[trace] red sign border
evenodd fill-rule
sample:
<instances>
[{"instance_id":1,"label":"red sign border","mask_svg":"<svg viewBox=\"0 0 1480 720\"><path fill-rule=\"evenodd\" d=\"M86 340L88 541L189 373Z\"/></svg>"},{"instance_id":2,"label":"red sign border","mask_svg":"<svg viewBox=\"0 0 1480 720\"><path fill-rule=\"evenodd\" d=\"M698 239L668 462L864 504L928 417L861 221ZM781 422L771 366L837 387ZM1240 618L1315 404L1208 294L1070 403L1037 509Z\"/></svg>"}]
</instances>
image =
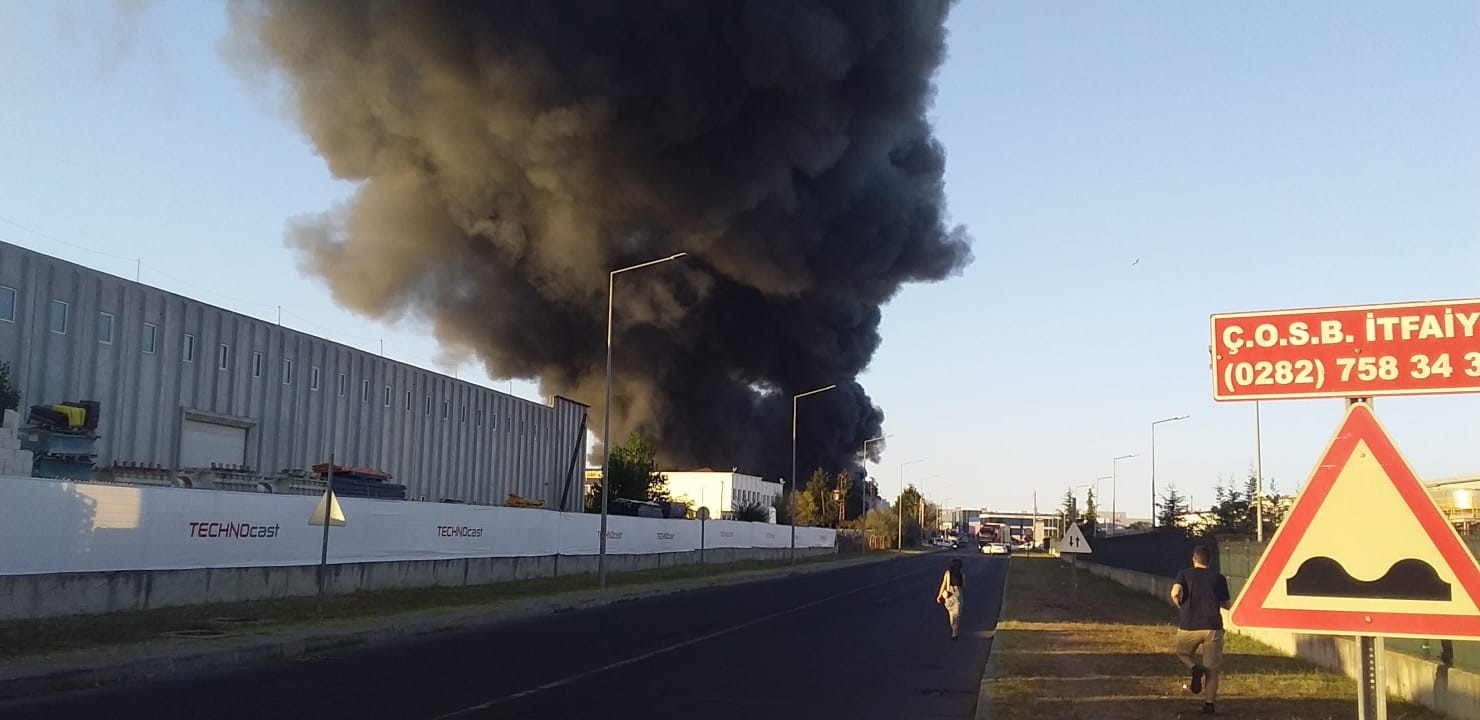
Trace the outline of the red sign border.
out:
<instances>
[{"instance_id":1,"label":"red sign border","mask_svg":"<svg viewBox=\"0 0 1480 720\"><path fill-rule=\"evenodd\" d=\"M1480 638L1480 615L1436 615L1408 613L1278 609L1263 607L1273 587L1288 568L1290 558L1359 442L1364 440L1411 512L1471 599L1480 605L1480 568L1449 522L1442 515L1367 403L1353 403L1298 499L1248 579L1232 611L1232 621L1239 626L1290 630L1311 634L1357 635L1428 638Z\"/></svg>"},{"instance_id":2,"label":"red sign border","mask_svg":"<svg viewBox=\"0 0 1480 720\"><path fill-rule=\"evenodd\" d=\"M1211 313L1209 320L1209 369L1213 385L1215 402L1251 402L1269 400L1346 398L1354 395L1349 391L1319 391L1250 395L1227 395L1223 393L1218 372L1217 356L1216 324L1219 319L1246 318L1272 318L1330 311L1349 312L1366 310L1419 308L1460 304L1480 304L1480 298L1457 298L1457 299L1378 304L1312 307L1277 310L1224 313ZM1480 392L1480 388L1459 388L1455 389L1364 389L1358 394L1363 397L1380 397L1427 395L1448 395Z\"/></svg>"}]
</instances>

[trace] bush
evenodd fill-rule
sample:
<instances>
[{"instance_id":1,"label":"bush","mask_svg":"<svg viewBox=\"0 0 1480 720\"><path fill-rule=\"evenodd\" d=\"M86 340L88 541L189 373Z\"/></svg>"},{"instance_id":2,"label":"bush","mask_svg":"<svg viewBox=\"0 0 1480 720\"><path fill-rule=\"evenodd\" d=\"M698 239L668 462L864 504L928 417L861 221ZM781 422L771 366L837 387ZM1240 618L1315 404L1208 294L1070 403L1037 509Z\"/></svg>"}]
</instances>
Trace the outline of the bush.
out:
<instances>
[{"instance_id":1,"label":"bush","mask_svg":"<svg viewBox=\"0 0 1480 720\"><path fill-rule=\"evenodd\" d=\"M769 518L769 511L767 506L757 501L753 501L740 504L735 506L733 512L733 520L753 522L766 522Z\"/></svg>"},{"instance_id":2,"label":"bush","mask_svg":"<svg viewBox=\"0 0 1480 720\"><path fill-rule=\"evenodd\" d=\"M10 378L10 367L8 363L0 363L0 412L9 409L18 410L20 397Z\"/></svg>"}]
</instances>

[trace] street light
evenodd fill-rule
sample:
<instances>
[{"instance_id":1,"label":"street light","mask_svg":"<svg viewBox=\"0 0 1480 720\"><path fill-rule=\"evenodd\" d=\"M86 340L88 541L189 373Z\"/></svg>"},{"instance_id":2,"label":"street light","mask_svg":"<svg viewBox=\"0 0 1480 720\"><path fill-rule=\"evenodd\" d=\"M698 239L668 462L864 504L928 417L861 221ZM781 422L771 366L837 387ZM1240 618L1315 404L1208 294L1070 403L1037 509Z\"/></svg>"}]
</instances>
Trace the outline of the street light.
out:
<instances>
[{"instance_id":1,"label":"street light","mask_svg":"<svg viewBox=\"0 0 1480 720\"><path fill-rule=\"evenodd\" d=\"M919 494L920 498L918 515L922 533L922 541L925 529L925 525L924 521L925 517L924 512L926 501L924 493L924 482L937 478L943 477L943 474L936 474L923 478L917 482L920 484Z\"/></svg>"},{"instance_id":2,"label":"street light","mask_svg":"<svg viewBox=\"0 0 1480 720\"><path fill-rule=\"evenodd\" d=\"M1157 520L1155 486L1155 471L1156 467L1155 456L1155 431L1158 424L1183 420L1188 419L1191 415L1181 415L1183 416L1170 417L1155 421L1151 423L1151 517L1152 527L1156 526Z\"/></svg>"},{"instance_id":3,"label":"street light","mask_svg":"<svg viewBox=\"0 0 1480 720\"><path fill-rule=\"evenodd\" d=\"M791 468L793 485L792 490L793 494L799 486L797 479L796 463L797 417L797 406L798 400L804 397L835 389L838 385L835 384L819 388L795 395L793 399L792 426L791 438L792 442L792 449ZM791 518L791 539L790 562L794 565L795 559L795 519L794 514Z\"/></svg>"},{"instance_id":4,"label":"street light","mask_svg":"<svg viewBox=\"0 0 1480 720\"><path fill-rule=\"evenodd\" d=\"M607 323L606 330L606 372L605 387L606 401L604 411L603 442L604 456L602 478L600 533L598 571L598 584L603 590L606 586L607 560L607 534L610 485L610 450L611 446L610 423L612 396L613 305L615 276L621 273L639 269L682 258L688 253L680 252L667 257L613 270L609 274Z\"/></svg>"},{"instance_id":5,"label":"street light","mask_svg":"<svg viewBox=\"0 0 1480 720\"><path fill-rule=\"evenodd\" d=\"M1100 482L1107 479L1114 480L1114 476L1102 476L1095 479L1094 488L1094 492L1097 502L1103 502L1103 498L1100 489ZM1096 521L1099 526L1099 519L1097 514ZM1114 517L1112 516L1111 520L1113 523Z\"/></svg>"},{"instance_id":6,"label":"street light","mask_svg":"<svg viewBox=\"0 0 1480 720\"><path fill-rule=\"evenodd\" d=\"M1117 518L1118 514L1117 463L1121 460L1138 457L1138 454L1129 454L1114 458L1112 461L1112 509L1111 526L1112 530L1118 529L1118 522Z\"/></svg>"},{"instance_id":7,"label":"street light","mask_svg":"<svg viewBox=\"0 0 1480 720\"><path fill-rule=\"evenodd\" d=\"M898 531L897 546L899 550L903 551L902 534L902 505L904 486L904 470L906 466L922 462L924 462L924 459L917 459L900 464L900 473L899 488L900 486L899 503L900 507L896 508Z\"/></svg>"},{"instance_id":8,"label":"street light","mask_svg":"<svg viewBox=\"0 0 1480 720\"><path fill-rule=\"evenodd\" d=\"M865 440L862 447L864 459L865 466L868 460L867 448L870 443L878 442L893 436L891 434L881 435L881 436ZM864 501L861 507L861 513L860 517L861 521L866 520L867 504L867 481L866 479L864 490ZM864 530L866 541L866 524Z\"/></svg>"}]
</instances>

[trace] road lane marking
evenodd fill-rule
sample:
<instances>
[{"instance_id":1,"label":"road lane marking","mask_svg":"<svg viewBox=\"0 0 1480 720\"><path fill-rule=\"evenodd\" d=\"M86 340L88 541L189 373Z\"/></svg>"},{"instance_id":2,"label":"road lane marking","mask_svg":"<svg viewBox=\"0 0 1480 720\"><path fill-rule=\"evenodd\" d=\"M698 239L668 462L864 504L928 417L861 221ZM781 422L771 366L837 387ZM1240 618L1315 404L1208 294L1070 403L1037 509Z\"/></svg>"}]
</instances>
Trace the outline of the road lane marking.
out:
<instances>
[{"instance_id":1,"label":"road lane marking","mask_svg":"<svg viewBox=\"0 0 1480 720\"><path fill-rule=\"evenodd\" d=\"M898 581L910 575L923 574L921 570L913 571L766 615L735 625L589 670L572 675L522 691L491 700L443 715L438 716L433 720L447 720L490 709L494 706L577 682L588 677L637 663L693 645L710 640L790 614Z\"/></svg>"}]
</instances>

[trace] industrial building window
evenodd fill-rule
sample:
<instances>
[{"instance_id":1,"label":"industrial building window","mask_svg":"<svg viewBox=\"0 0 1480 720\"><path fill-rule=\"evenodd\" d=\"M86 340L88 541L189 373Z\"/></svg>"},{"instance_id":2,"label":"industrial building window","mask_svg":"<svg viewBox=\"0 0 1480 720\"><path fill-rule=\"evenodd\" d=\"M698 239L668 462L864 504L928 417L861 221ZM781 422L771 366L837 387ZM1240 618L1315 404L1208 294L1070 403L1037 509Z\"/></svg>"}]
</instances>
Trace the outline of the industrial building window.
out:
<instances>
[{"instance_id":1,"label":"industrial building window","mask_svg":"<svg viewBox=\"0 0 1480 720\"><path fill-rule=\"evenodd\" d=\"M15 289L8 287L0 286L0 321L14 322L16 315L16 308L17 294Z\"/></svg>"},{"instance_id":2,"label":"industrial building window","mask_svg":"<svg viewBox=\"0 0 1480 720\"><path fill-rule=\"evenodd\" d=\"M405 395L405 412L411 412L413 404L413 395L412 391L408 390Z\"/></svg>"},{"instance_id":3,"label":"industrial building window","mask_svg":"<svg viewBox=\"0 0 1480 720\"><path fill-rule=\"evenodd\" d=\"M68 314L69 307L67 303L60 300L52 299L50 309L50 328L51 332L59 334L67 334Z\"/></svg>"},{"instance_id":4,"label":"industrial building window","mask_svg":"<svg viewBox=\"0 0 1480 720\"><path fill-rule=\"evenodd\" d=\"M460 408L460 423L466 423L468 419L468 409L467 405L463 404Z\"/></svg>"},{"instance_id":5,"label":"industrial building window","mask_svg":"<svg viewBox=\"0 0 1480 720\"><path fill-rule=\"evenodd\" d=\"M252 376L255 378L260 378L262 373L263 357L262 352L253 352L253 365Z\"/></svg>"},{"instance_id":6,"label":"industrial building window","mask_svg":"<svg viewBox=\"0 0 1480 720\"><path fill-rule=\"evenodd\" d=\"M111 313L99 312L97 332L99 343L113 345L113 337L114 317Z\"/></svg>"},{"instance_id":7,"label":"industrial building window","mask_svg":"<svg viewBox=\"0 0 1480 720\"><path fill-rule=\"evenodd\" d=\"M484 413L484 409L478 409L475 413L475 427L481 427L483 423Z\"/></svg>"},{"instance_id":8,"label":"industrial building window","mask_svg":"<svg viewBox=\"0 0 1480 720\"><path fill-rule=\"evenodd\" d=\"M230 345L222 343L224 344L219 344L218 351L218 370L224 371L229 369Z\"/></svg>"},{"instance_id":9,"label":"industrial building window","mask_svg":"<svg viewBox=\"0 0 1480 720\"><path fill-rule=\"evenodd\" d=\"M195 357L195 336L190 334L184 334L182 348L182 358L184 362L193 362Z\"/></svg>"},{"instance_id":10,"label":"industrial building window","mask_svg":"<svg viewBox=\"0 0 1480 720\"><path fill-rule=\"evenodd\" d=\"M391 386L387 385L384 388L383 406L387 408L391 406L392 392Z\"/></svg>"},{"instance_id":11,"label":"industrial building window","mask_svg":"<svg viewBox=\"0 0 1480 720\"><path fill-rule=\"evenodd\" d=\"M311 391L318 391L320 387L320 374L321 376L320 368L316 366L311 366Z\"/></svg>"},{"instance_id":12,"label":"industrial building window","mask_svg":"<svg viewBox=\"0 0 1480 720\"><path fill-rule=\"evenodd\" d=\"M492 412L490 415L490 423L491 429L495 431L498 429L497 414Z\"/></svg>"},{"instance_id":13,"label":"industrial building window","mask_svg":"<svg viewBox=\"0 0 1480 720\"><path fill-rule=\"evenodd\" d=\"M366 403L370 402L371 396L370 381L367 379L362 380L362 402Z\"/></svg>"},{"instance_id":14,"label":"industrial building window","mask_svg":"<svg viewBox=\"0 0 1480 720\"><path fill-rule=\"evenodd\" d=\"M152 354L156 352L157 325L145 323L143 330L143 336L142 349L144 353Z\"/></svg>"},{"instance_id":15,"label":"industrial building window","mask_svg":"<svg viewBox=\"0 0 1480 720\"><path fill-rule=\"evenodd\" d=\"M443 419L450 419L450 404L448 401L444 400L442 404L442 415Z\"/></svg>"},{"instance_id":16,"label":"industrial building window","mask_svg":"<svg viewBox=\"0 0 1480 720\"><path fill-rule=\"evenodd\" d=\"M345 397L347 390L347 384L346 375L343 373L338 373L336 379L336 392L339 397Z\"/></svg>"},{"instance_id":17,"label":"industrial building window","mask_svg":"<svg viewBox=\"0 0 1480 720\"><path fill-rule=\"evenodd\" d=\"M283 362L282 377L282 383L286 385L292 383L293 375L293 360L284 358Z\"/></svg>"},{"instance_id":18,"label":"industrial building window","mask_svg":"<svg viewBox=\"0 0 1480 720\"><path fill-rule=\"evenodd\" d=\"M428 394L425 398L424 407L424 416L430 417L432 413L432 397Z\"/></svg>"}]
</instances>

